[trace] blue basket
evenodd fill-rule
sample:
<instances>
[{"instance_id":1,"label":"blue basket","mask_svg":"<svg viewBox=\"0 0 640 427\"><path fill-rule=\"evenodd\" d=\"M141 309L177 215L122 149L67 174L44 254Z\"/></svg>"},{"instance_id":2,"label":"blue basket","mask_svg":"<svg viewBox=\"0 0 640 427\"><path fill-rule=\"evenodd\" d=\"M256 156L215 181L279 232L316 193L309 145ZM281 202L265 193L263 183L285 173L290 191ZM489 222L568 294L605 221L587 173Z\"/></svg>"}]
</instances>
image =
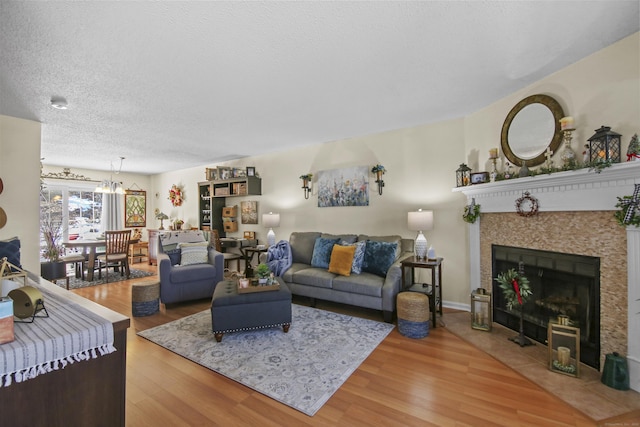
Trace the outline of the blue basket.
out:
<instances>
[{"instance_id":1,"label":"blue basket","mask_svg":"<svg viewBox=\"0 0 640 427\"><path fill-rule=\"evenodd\" d=\"M429 335L429 321L421 322L417 322L405 320L398 318L398 329L401 334L405 336L410 338L417 339L423 338Z\"/></svg>"}]
</instances>

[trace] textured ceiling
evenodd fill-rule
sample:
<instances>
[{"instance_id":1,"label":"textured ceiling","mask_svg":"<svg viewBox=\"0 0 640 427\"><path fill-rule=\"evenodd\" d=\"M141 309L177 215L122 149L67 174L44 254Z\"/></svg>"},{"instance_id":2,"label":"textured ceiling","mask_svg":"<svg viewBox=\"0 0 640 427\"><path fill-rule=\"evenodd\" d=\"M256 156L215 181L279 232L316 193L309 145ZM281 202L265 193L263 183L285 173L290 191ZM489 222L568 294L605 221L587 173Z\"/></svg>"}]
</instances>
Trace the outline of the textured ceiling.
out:
<instances>
[{"instance_id":1,"label":"textured ceiling","mask_svg":"<svg viewBox=\"0 0 640 427\"><path fill-rule=\"evenodd\" d=\"M123 171L149 174L209 164L236 158L434 122L467 115L640 29L639 1L497 1L351 2L16 2L0 1L0 114L42 122L42 154L45 164L106 170L124 155ZM50 108L51 96L65 97L70 107L63 111Z\"/></svg>"}]
</instances>

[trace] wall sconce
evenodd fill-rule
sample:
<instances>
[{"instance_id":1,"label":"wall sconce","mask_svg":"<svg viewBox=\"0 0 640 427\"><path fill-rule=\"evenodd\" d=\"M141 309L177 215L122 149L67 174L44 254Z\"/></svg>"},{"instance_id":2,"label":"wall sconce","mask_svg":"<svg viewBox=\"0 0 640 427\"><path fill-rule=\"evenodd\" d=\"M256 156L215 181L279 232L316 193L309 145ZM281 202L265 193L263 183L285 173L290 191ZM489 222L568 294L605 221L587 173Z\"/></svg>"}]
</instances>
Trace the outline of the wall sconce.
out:
<instances>
[{"instance_id":1,"label":"wall sconce","mask_svg":"<svg viewBox=\"0 0 640 427\"><path fill-rule=\"evenodd\" d=\"M376 164L372 169L371 172L376 175L376 179L375 181L378 185L378 190L379 196L383 194L384 181L382 178L382 176L386 171L384 166L380 164Z\"/></svg>"},{"instance_id":2,"label":"wall sconce","mask_svg":"<svg viewBox=\"0 0 640 427\"><path fill-rule=\"evenodd\" d=\"M313 176L310 172L309 174L301 175L300 178L303 182L302 188L304 192L305 198L306 199L308 199L311 192L311 181Z\"/></svg>"},{"instance_id":3,"label":"wall sconce","mask_svg":"<svg viewBox=\"0 0 640 427\"><path fill-rule=\"evenodd\" d=\"M590 162L594 163L604 161L608 162L619 163L621 158L621 150L620 146L621 142L621 135L615 132L611 131L611 128L607 126L601 126L592 137L588 139L589 145Z\"/></svg>"}]
</instances>

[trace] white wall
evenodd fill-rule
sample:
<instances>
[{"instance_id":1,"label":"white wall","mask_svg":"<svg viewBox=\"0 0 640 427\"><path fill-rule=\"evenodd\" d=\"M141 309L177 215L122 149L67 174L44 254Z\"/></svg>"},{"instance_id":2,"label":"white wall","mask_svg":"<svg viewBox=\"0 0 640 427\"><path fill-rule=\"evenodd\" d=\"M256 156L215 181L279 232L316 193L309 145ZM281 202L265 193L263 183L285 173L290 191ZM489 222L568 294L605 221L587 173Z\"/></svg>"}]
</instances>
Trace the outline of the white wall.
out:
<instances>
[{"instance_id":1,"label":"white wall","mask_svg":"<svg viewBox=\"0 0 640 427\"><path fill-rule=\"evenodd\" d=\"M4 190L0 196L0 204L7 216L7 223L0 231L0 239L4 240L16 236L21 239L21 261L23 268L39 274L40 270L38 249L39 245L39 198L40 180L39 182L41 127L40 123L0 115L0 176L4 184Z\"/></svg>"}]
</instances>

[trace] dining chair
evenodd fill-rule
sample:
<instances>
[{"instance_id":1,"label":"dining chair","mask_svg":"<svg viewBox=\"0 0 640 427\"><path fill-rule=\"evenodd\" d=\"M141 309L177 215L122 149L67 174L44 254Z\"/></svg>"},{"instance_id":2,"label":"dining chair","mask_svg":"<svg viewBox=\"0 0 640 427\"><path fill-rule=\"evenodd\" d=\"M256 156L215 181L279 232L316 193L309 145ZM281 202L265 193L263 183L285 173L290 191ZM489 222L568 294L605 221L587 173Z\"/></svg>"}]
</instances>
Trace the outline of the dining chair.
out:
<instances>
[{"instance_id":1,"label":"dining chair","mask_svg":"<svg viewBox=\"0 0 640 427\"><path fill-rule=\"evenodd\" d=\"M224 265L225 269L227 269L230 261L236 260L237 265L236 271L240 272L240 260L244 257L240 254L228 252L223 252L220 237L217 229L214 229L211 231L216 251L222 253L224 257Z\"/></svg>"},{"instance_id":2,"label":"dining chair","mask_svg":"<svg viewBox=\"0 0 640 427\"><path fill-rule=\"evenodd\" d=\"M100 279L102 275L102 267L105 267L106 282L108 283L108 267L121 267L121 275L124 275L124 270L126 270L126 276L128 280L130 276L129 262L128 261L129 247L131 235L131 230L119 230L115 231L105 231L105 253L97 256L99 277Z\"/></svg>"},{"instance_id":3,"label":"dining chair","mask_svg":"<svg viewBox=\"0 0 640 427\"><path fill-rule=\"evenodd\" d=\"M86 258L86 248L81 252L76 252L64 253L66 254L60 258L66 264L73 264L75 269L75 277L85 280L85 273L84 273ZM64 251L66 252L67 247Z\"/></svg>"}]
</instances>

